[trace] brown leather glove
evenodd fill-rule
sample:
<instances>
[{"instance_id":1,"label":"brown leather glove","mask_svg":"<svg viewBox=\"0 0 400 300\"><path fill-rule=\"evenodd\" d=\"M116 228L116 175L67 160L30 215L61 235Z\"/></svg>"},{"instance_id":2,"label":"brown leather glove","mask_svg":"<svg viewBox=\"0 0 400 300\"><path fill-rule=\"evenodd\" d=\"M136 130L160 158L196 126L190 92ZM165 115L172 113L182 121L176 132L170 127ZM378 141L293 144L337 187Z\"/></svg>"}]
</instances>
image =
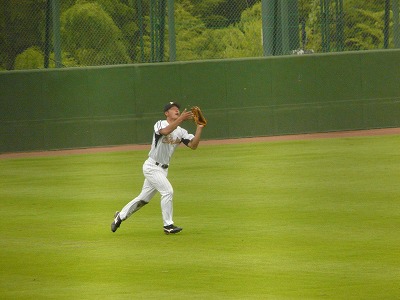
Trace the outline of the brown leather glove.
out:
<instances>
[{"instance_id":1,"label":"brown leather glove","mask_svg":"<svg viewBox=\"0 0 400 300\"><path fill-rule=\"evenodd\" d=\"M198 106L193 106L191 109L191 110L193 114L193 119L194 121L197 125L201 125L206 126L207 122L207 121L203 114L201 110Z\"/></svg>"}]
</instances>

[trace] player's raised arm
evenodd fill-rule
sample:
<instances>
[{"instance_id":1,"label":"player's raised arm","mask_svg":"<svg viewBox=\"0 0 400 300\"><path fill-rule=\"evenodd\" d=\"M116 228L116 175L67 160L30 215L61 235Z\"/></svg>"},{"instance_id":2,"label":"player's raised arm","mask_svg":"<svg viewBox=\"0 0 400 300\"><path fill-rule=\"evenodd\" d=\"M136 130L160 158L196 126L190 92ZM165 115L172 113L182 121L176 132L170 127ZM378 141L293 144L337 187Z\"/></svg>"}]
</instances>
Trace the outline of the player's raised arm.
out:
<instances>
[{"instance_id":1,"label":"player's raised arm","mask_svg":"<svg viewBox=\"0 0 400 300\"><path fill-rule=\"evenodd\" d=\"M188 143L188 147L189 147L194 150L196 150L199 144L201 138L201 134L204 127L204 125L198 125L196 130L194 138Z\"/></svg>"}]
</instances>

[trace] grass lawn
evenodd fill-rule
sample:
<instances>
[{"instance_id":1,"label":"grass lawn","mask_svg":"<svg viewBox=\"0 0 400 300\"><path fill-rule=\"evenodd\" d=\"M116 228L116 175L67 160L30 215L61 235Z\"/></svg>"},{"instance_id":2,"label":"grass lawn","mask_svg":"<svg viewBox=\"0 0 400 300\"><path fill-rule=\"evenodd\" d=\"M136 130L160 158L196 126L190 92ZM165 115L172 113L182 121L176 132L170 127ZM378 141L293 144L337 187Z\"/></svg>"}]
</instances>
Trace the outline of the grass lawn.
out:
<instances>
[{"instance_id":1,"label":"grass lawn","mask_svg":"<svg viewBox=\"0 0 400 300\"><path fill-rule=\"evenodd\" d=\"M378 136L211 146L201 146L195 151L181 147L175 153L168 176L175 189L174 206L176 224L185 228L179 235L163 235L159 196L125 222L115 234L110 231L113 214L139 193L143 182L141 167L148 151L117 152L62 156L8 159L0 160L0 299L178 299L400 299L400 136Z\"/></svg>"}]
</instances>

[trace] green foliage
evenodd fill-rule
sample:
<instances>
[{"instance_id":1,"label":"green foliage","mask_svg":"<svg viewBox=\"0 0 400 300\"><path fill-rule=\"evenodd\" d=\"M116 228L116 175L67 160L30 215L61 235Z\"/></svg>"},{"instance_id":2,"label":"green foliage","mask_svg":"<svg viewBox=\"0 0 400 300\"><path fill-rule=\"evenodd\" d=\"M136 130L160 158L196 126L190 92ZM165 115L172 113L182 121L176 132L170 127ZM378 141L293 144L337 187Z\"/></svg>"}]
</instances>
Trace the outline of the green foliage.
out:
<instances>
[{"instance_id":1,"label":"green foliage","mask_svg":"<svg viewBox=\"0 0 400 300\"><path fill-rule=\"evenodd\" d=\"M215 28L228 27L233 24L239 22L241 13L246 9L250 8L257 3L261 4L259 0L249 0L245 1L239 0L229 0L231 1L223 0L191 0L192 6L191 13L196 16L199 16L206 26L208 28Z\"/></svg>"},{"instance_id":2,"label":"green foliage","mask_svg":"<svg viewBox=\"0 0 400 300\"><path fill-rule=\"evenodd\" d=\"M136 1L132 0L60 0L62 34L61 49L73 60L62 64L67 66L76 65L84 66L91 65L120 64L136 62L149 61L154 50L154 43L163 41L152 41L150 18L151 0ZM261 0L175 0L176 36L177 60L188 60L261 56ZM0 0L0 68L7 69L34 67L40 65L40 52L44 52L45 46L46 12L47 0ZM339 37L336 10L336 1L330 1L330 15L328 28L330 47L330 51L341 51L342 40L346 50L361 50L384 48L384 1L344 0L344 40ZM291 20L292 24L299 22L299 34L305 43L304 47L318 52L322 51L321 13L320 0L298 0L299 20ZM168 22L166 22L166 33L164 41L164 57L168 60ZM389 39L389 47L393 47L393 35ZM389 34L393 32L393 23L390 23ZM23 62L32 56L33 62ZM138 16L139 4L143 15ZM18 55L18 66L14 64ZM48 28L52 29L52 24L48 24ZM161 24L153 24L157 28ZM143 26L139 28L142 20Z\"/></svg>"},{"instance_id":3,"label":"green foliage","mask_svg":"<svg viewBox=\"0 0 400 300\"><path fill-rule=\"evenodd\" d=\"M136 54L134 50L135 48L133 44L136 42L136 38L138 30L138 17L135 10L126 3L128 1L102 0L79 0L76 4L92 3L96 3L101 6L104 11L110 16L115 24L120 30L123 38L120 39L123 43L127 50L131 60L134 60Z\"/></svg>"},{"instance_id":4,"label":"green foliage","mask_svg":"<svg viewBox=\"0 0 400 300\"><path fill-rule=\"evenodd\" d=\"M7 299L302 299L398 299L400 225L398 200L400 196L399 176L400 158L395 150L400 148L399 136L346 138L209 146L201 145L195 152L181 148L175 153L169 176L174 187L174 220L185 229L177 236L167 236L162 233L162 222L158 195L146 206L121 225L116 234L110 231L113 214L140 192L143 181L141 166L148 151L104 153L0 160L0 235L0 299Z\"/></svg>"},{"instance_id":5,"label":"green foliage","mask_svg":"<svg viewBox=\"0 0 400 300\"><path fill-rule=\"evenodd\" d=\"M262 42L261 35L262 31L261 12L261 4L255 4L254 6L248 9L244 10L241 16L240 21L234 27L238 28L241 34L242 39L238 39L239 43L237 44L233 43L230 47L227 47L227 57L255 57L262 56L263 49L262 48Z\"/></svg>"},{"instance_id":6,"label":"green foliage","mask_svg":"<svg viewBox=\"0 0 400 300\"><path fill-rule=\"evenodd\" d=\"M37 47L31 47L26 50L17 56L15 60L14 69L18 70L19 69L35 69L42 68L44 65L44 59L43 54L39 48Z\"/></svg>"},{"instance_id":7,"label":"green foliage","mask_svg":"<svg viewBox=\"0 0 400 300\"><path fill-rule=\"evenodd\" d=\"M18 70L18 69L22 70L27 69L39 69L44 68L44 55L39 47L31 47L26 50L17 56L14 65L14 69ZM65 67L73 67L78 66L75 60L71 57L69 53L62 52L62 62ZM54 53L51 53L49 59L49 68L55 68L55 62Z\"/></svg>"},{"instance_id":8,"label":"green foliage","mask_svg":"<svg viewBox=\"0 0 400 300\"><path fill-rule=\"evenodd\" d=\"M43 21L44 15L44 9L46 5L46 0L39 0L35 1L29 0L0 0L0 65L9 70L13 69L16 56L28 48L34 46L41 46L44 27Z\"/></svg>"},{"instance_id":9,"label":"green foliage","mask_svg":"<svg viewBox=\"0 0 400 300\"><path fill-rule=\"evenodd\" d=\"M206 38L202 35L205 30L205 24L201 20L201 19L192 15L187 8L191 7L189 3L184 3L187 5L175 5L175 22L177 38L176 40L177 56L177 60L194 60L200 58L199 53L204 46L207 42Z\"/></svg>"},{"instance_id":10,"label":"green foliage","mask_svg":"<svg viewBox=\"0 0 400 300\"><path fill-rule=\"evenodd\" d=\"M225 28L208 28L201 19L191 14L191 6L178 6L176 13L177 45L178 59L185 60L219 58L242 57L260 56L262 54L261 35L261 4L257 4L243 12L240 21Z\"/></svg>"},{"instance_id":11,"label":"green foliage","mask_svg":"<svg viewBox=\"0 0 400 300\"><path fill-rule=\"evenodd\" d=\"M303 18L305 18L307 39L306 43L305 48L315 50L313 51L317 52L321 51L322 47L321 43L322 39L321 31L320 18L320 0L313 0L308 8L309 9L308 16L306 16L306 11L303 12Z\"/></svg>"},{"instance_id":12,"label":"green foliage","mask_svg":"<svg viewBox=\"0 0 400 300\"><path fill-rule=\"evenodd\" d=\"M348 49L359 50L378 49L383 47L384 34L383 31L383 21L384 11L371 11L363 9L354 9L352 12L353 16L350 20L354 18L355 20L362 19L364 23L352 23L346 26L346 36L348 37L346 40L346 45Z\"/></svg>"},{"instance_id":13,"label":"green foliage","mask_svg":"<svg viewBox=\"0 0 400 300\"><path fill-rule=\"evenodd\" d=\"M125 44L121 41L122 35L121 30L117 27L113 20L102 8L98 3L77 3L66 11L62 16L61 21L62 26L61 31L65 49L72 54L80 65L93 65L130 63L130 61Z\"/></svg>"},{"instance_id":14,"label":"green foliage","mask_svg":"<svg viewBox=\"0 0 400 300\"><path fill-rule=\"evenodd\" d=\"M384 1L372 1L344 0L344 24L345 50L358 50L383 49L384 29ZM321 13L320 0L314 0L310 2L301 1L300 10L300 18L304 18L307 24L306 29L308 39L307 48L312 49L318 52L322 50L321 39ZM335 1L330 1L330 38L334 50L336 46L338 37L337 32L338 28Z\"/></svg>"}]
</instances>

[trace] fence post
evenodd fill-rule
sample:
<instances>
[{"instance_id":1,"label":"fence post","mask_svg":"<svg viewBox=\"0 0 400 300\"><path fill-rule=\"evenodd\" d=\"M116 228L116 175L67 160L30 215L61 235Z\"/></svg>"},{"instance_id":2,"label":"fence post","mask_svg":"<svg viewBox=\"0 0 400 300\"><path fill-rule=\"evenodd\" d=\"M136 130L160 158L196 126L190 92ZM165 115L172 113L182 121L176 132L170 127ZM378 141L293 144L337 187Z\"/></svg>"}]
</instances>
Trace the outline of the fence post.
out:
<instances>
[{"instance_id":1,"label":"fence post","mask_svg":"<svg viewBox=\"0 0 400 300\"><path fill-rule=\"evenodd\" d=\"M44 68L48 69L49 65L49 60L51 48L51 0L47 0L46 2L45 25L45 36L44 55Z\"/></svg>"},{"instance_id":2,"label":"fence post","mask_svg":"<svg viewBox=\"0 0 400 300\"><path fill-rule=\"evenodd\" d=\"M392 0L393 21L393 33L394 47L396 48L400 48L400 32L399 13L399 1L397 0Z\"/></svg>"},{"instance_id":3,"label":"fence post","mask_svg":"<svg viewBox=\"0 0 400 300\"><path fill-rule=\"evenodd\" d=\"M163 63L164 59L164 55L165 35L165 27L166 7L166 0L160 0L159 7L159 37L160 41L159 44L158 61Z\"/></svg>"},{"instance_id":4,"label":"fence post","mask_svg":"<svg viewBox=\"0 0 400 300\"><path fill-rule=\"evenodd\" d=\"M174 0L168 0L168 25L169 45L169 61L173 63L176 59L176 42L175 29L174 8Z\"/></svg>"},{"instance_id":5,"label":"fence post","mask_svg":"<svg viewBox=\"0 0 400 300\"><path fill-rule=\"evenodd\" d=\"M337 38L337 50L339 51L343 51L344 49L344 24L343 5L343 0L336 0L336 18L337 26L336 24Z\"/></svg>"},{"instance_id":6,"label":"fence post","mask_svg":"<svg viewBox=\"0 0 400 300\"><path fill-rule=\"evenodd\" d=\"M390 0L385 0L384 17L384 27L383 31L384 35L384 49L388 49L389 45L389 35L390 17Z\"/></svg>"},{"instance_id":7,"label":"fence post","mask_svg":"<svg viewBox=\"0 0 400 300\"><path fill-rule=\"evenodd\" d=\"M289 2L288 10L289 9L288 13L289 15L288 19L289 33L289 50L293 50L301 48L300 47L300 38L299 40L300 31L298 31L302 28L300 27L299 10L298 2L297 0L293 0Z\"/></svg>"},{"instance_id":8,"label":"fence post","mask_svg":"<svg viewBox=\"0 0 400 300\"><path fill-rule=\"evenodd\" d=\"M289 52L289 10L288 1L281 1L281 6L280 10L281 14L280 16L281 24L281 33L282 39L281 37L282 45L282 54L288 54Z\"/></svg>"},{"instance_id":9,"label":"fence post","mask_svg":"<svg viewBox=\"0 0 400 300\"><path fill-rule=\"evenodd\" d=\"M330 52L330 0L320 0L321 12L321 26L322 44L322 48L323 52Z\"/></svg>"},{"instance_id":10,"label":"fence post","mask_svg":"<svg viewBox=\"0 0 400 300\"><path fill-rule=\"evenodd\" d=\"M140 54L140 58L139 62L143 63L145 61L144 54L144 42L143 38L144 32L143 27L144 29L143 22L142 2L141 0L137 0L137 13L139 32L139 36ZM129 2L131 7L134 8L134 4L133 1L135 0L130 0L130 2Z\"/></svg>"},{"instance_id":11,"label":"fence post","mask_svg":"<svg viewBox=\"0 0 400 300\"><path fill-rule=\"evenodd\" d=\"M151 36L150 34L151 42L151 62L160 62L164 61L164 44L165 22L166 4L165 0L151 0L150 5L150 26Z\"/></svg>"},{"instance_id":12,"label":"fence post","mask_svg":"<svg viewBox=\"0 0 400 300\"><path fill-rule=\"evenodd\" d=\"M59 0L51 0L52 2L52 16L53 26L54 44L55 64L56 68L60 68L63 66L62 61L61 52L61 48L60 27L60 9Z\"/></svg>"},{"instance_id":13,"label":"fence post","mask_svg":"<svg viewBox=\"0 0 400 300\"><path fill-rule=\"evenodd\" d=\"M274 48L275 43L274 30L276 21L275 4L275 0L262 0L262 33L263 55L266 56L270 56L274 55Z\"/></svg>"}]
</instances>

